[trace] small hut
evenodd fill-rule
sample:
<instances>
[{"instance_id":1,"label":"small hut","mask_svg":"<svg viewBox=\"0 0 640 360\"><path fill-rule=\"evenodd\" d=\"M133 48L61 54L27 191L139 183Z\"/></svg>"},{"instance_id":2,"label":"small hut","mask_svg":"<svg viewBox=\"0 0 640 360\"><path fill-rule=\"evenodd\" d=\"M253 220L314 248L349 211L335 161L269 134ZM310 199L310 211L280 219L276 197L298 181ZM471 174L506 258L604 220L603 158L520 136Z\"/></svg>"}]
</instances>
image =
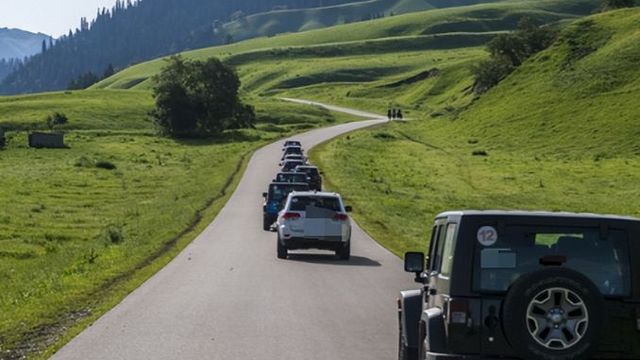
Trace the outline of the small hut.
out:
<instances>
[{"instance_id":1,"label":"small hut","mask_svg":"<svg viewBox=\"0 0 640 360\"><path fill-rule=\"evenodd\" d=\"M30 134L28 138L29 142L29 147L36 148L49 148L56 149L65 148L64 139L64 134L60 133L43 133L35 132Z\"/></svg>"}]
</instances>

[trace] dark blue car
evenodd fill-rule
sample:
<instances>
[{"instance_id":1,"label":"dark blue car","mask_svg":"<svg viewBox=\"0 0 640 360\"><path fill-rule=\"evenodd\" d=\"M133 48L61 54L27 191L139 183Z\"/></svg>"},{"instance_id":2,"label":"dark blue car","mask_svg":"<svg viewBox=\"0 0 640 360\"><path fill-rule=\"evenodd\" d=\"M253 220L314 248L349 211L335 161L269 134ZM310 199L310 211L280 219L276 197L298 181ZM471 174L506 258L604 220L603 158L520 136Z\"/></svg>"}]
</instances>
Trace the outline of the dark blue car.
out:
<instances>
[{"instance_id":1,"label":"dark blue car","mask_svg":"<svg viewBox=\"0 0 640 360\"><path fill-rule=\"evenodd\" d=\"M274 182L269 185L268 192L262 193L265 200L263 207L263 228L265 231L269 231L272 224L276 221L278 214L282 209L289 194L294 191L309 191L309 185L305 183L296 183Z\"/></svg>"}]
</instances>

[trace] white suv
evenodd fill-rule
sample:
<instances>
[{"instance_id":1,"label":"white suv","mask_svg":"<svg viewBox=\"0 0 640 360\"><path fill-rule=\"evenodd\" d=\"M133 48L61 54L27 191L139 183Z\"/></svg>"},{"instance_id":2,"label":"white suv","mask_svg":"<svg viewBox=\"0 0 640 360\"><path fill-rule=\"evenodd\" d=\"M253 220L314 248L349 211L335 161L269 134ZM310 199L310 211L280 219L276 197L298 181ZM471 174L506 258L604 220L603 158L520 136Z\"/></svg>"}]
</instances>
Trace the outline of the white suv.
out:
<instances>
[{"instance_id":1,"label":"white suv","mask_svg":"<svg viewBox=\"0 0 640 360\"><path fill-rule=\"evenodd\" d=\"M276 225L278 231L277 254L278 258L283 259L287 258L289 250L306 249L318 249L335 251L337 256L346 261L350 258L351 224L350 219L347 213L351 211L351 207L345 207L340 195L335 193L315 192L291 192L288 197L284 209L279 213Z\"/></svg>"}]
</instances>

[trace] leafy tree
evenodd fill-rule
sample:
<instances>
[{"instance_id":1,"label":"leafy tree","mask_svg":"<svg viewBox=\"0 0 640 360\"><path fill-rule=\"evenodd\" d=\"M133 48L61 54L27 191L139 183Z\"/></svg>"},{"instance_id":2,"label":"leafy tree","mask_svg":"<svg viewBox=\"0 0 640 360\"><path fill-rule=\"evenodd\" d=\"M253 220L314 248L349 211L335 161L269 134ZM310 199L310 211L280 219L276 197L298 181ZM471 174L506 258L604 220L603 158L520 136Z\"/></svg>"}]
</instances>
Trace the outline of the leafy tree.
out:
<instances>
[{"instance_id":1,"label":"leafy tree","mask_svg":"<svg viewBox=\"0 0 640 360\"><path fill-rule=\"evenodd\" d=\"M500 34L490 41L487 48L491 55L490 59L479 64L474 70L476 81L474 88L477 93L485 92L497 84L505 78L525 61L533 55L549 47L554 41L556 37L556 31L548 27L541 27L536 25L534 21L528 18L524 18L520 22L516 31L506 34Z\"/></svg>"},{"instance_id":2,"label":"leafy tree","mask_svg":"<svg viewBox=\"0 0 640 360\"><path fill-rule=\"evenodd\" d=\"M179 56L173 56L168 60L168 64L159 74L154 77L155 85L153 91L156 107L150 114L155 124L166 134L173 137L196 137L207 136L220 133L225 130L251 127L255 120L255 113L252 107L242 104L239 98L240 81L235 71L217 59L212 58L203 62L186 60Z\"/></svg>"}]
</instances>

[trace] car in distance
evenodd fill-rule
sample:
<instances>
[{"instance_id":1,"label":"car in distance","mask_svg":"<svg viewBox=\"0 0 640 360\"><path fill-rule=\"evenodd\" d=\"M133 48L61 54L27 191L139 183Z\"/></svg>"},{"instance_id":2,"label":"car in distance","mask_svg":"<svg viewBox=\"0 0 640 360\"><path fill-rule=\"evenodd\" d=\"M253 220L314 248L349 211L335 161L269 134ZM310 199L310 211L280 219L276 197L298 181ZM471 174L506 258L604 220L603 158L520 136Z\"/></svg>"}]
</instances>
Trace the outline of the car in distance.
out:
<instances>
[{"instance_id":1,"label":"car in distance","mask_svg":"<svg viewBox=\"0 0 640 360\"><path fill-rule=\"evenodd\" d=\"M298 160L304 162L305 164L307 163L307 159L305 156L301 155L287 155L283 160L283 161L294 160Z\"/></svg>"},{"instance_id":2,"label":"car in distance","mask_svg":"<svg viewBox=\"0 0 640 360\"><path fill-rule=\"evenodd\" d=\"M264 202L263 207L263 228L265 231L269 231L272 225L276 220L278 214L283 207L288 195L293 191L305 191L309 189L308 183L275 182L270 184L267 192L263 193Z\"/></svg>"},{"instance_id":3,"label":"car in distance","mask_svg":"<svg viewBox=\"0 0 640 360\"><path fill-rule=\"evenodd\" d=\"M293 147L289 147L285 149L284 148L284 152L281 158L281 160L284 160L286 156L291 155L300 155L304 156L304 151L301 147L297 147L295 146Z\"/></svg>"},{"instance_id":4,"label":"car in distance","mask_svg":"<svg viewBox=\"0 0 640 360\"><path fill-rule=\"evenodd\" d=\"M317 249L334 251L341 260L349 260L351 253L351 223L347 212L351 211L350 207L345 207L340 194L317 192L291 192L283 209L279 214L276 224L278 234L277 239L277 258L286 259L289 250L310 249Z\"/></svg>"},{"instance_id":5,"label":"car in distance","mask_svg":"<svg viewBox=\"0 0 640 360\"><path fill-rule=\"evenodd\" d=\"M321 191L322 189L322 179L321 174L317 167L313 166L305 165L300 165L295 168L295 172L300 172L306 174L308 178L308 182L312 190Z\"/></svg>"},{"instance_id":6,"label":"car in distance","mask_svg":"<svg viewBox=\"0 0 640 360\"><path fill-rule=\"evenodd\" d=\"M289 141L285 141L283 148L284 149L285 149L289 147L302 147L302 145L300 141L292 140L287 140Z\"/></svg>"},{"instance_id":7,"label":"car in distance","mask_svg":"<svg viewBox=\"0 0 640 360\"><path fill-rule=\"evenodd\" d=\"M399 313L399 359L524 359L529 360L640 359L640 256L640 219L589 214L491 211L444 212L436 217L427 258L423 253L406 253L405 270L416 274L416 281L423 285L421 289L402 292L398 301Z\"/></svg>"},{"instance_id":8,"label":"car in distance","mask_svg":"<svg viewBox=\"0 0 640 360\"><path fill-rule=\"evenodd\" d=\"M305 165L305 162L300 160L285 160L279 165L283 166L281 168L281 172L291 172L293 171L299 166Z\"/></svg>"},{"instance_id":9,"label":"car in distance","mask_svg":"<svg viewBox=\"0 0 640 360\"><path fill-rule=\"evenodd\" d=\"M307 183L308 179L307 175L303 173L291 172L282 172L277 174L273 182L288 183Z\"/></svg>"}]
</instances>

